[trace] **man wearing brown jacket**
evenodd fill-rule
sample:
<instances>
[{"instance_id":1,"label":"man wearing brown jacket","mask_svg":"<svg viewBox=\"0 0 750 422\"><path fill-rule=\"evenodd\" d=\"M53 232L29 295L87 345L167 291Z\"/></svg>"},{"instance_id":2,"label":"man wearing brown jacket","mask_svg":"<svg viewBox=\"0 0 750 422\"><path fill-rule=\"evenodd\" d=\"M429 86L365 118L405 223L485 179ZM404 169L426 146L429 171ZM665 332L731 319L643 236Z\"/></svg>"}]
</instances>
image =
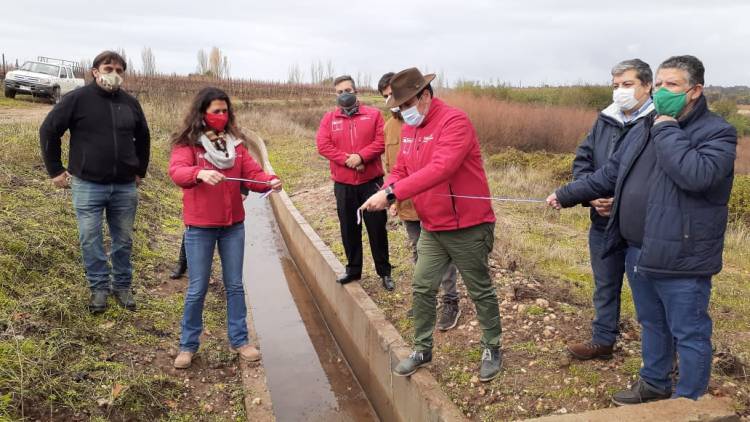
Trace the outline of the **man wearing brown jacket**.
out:
<instances>
[{"instance_id":1,"label":"man wearing brown jacket","mask_svg":"<svg viewBox=\"0 0 750 422\"><path fill-rule=\"evenodd\" d=\"M456 285L457 275L457 267L451 263L442 278L441 285L443 292L442 301L443 305L437 328L442 331L450 330L456 326L460 316L459 299ZM391 206L390 211L391 216L398 216L405 226L412 250L414 263L417 261L417 244L421 231L421 223L411 200L398 201ZM385 124L384 128L385 142L385 162L386 172L389 173L394 165L399 152L401 141L401 127L403 122L398 108L390 110L392 116ZM394 74L392 71L383 75L378 84L378 89L381 95L387 100L391 93L390 81Z\"/></svg>"}]
</instances>

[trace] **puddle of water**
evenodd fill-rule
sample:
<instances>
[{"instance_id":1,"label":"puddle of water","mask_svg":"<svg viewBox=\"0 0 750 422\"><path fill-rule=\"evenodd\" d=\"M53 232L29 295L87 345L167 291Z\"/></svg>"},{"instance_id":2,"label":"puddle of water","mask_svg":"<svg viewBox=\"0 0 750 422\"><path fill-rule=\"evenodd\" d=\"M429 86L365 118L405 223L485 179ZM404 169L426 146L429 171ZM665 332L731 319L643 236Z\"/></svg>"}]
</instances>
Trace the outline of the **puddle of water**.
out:
<instances>
[{"instance_id":1,"label":"puddle of water","mask_svg":"<svg viewBox=\"0 0 750 422\"><path fill-rule=\"evenodd\" d=\"M243 276L248 304L252 309L253 318L260 345L275 415L278 421L378 421L377 416L343 357L285 247L268 200L251 195L244 203L247 215L244 271Z\"/></svg>"}]
</instances>

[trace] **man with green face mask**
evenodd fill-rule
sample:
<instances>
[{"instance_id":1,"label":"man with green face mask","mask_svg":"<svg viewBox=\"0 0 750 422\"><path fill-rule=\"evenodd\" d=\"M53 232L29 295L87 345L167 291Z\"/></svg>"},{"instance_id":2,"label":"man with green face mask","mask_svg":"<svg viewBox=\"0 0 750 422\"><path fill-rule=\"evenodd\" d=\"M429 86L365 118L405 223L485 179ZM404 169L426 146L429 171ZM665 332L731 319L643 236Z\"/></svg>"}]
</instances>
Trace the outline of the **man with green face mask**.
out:
<instances>
[{"instance_id":1,"label":"man with green face mask","mask_svg":"<svg viewBox=\"0 0 750 422\"><path fill-rule=\"evenodd\" d=\"M556 208L565 207L613 194L615 199L607 229L606 255L625 250L625 265L641 330L643 366L640 371L640 379L629 389L614 394L613 402L618 405L634 404L673 397L699 398L707 390L712 364L712 322L708 312L712 276L721 270L724 239L728 215L728 203L733 181L737 137L735 128L719 116L709 111L703 92L704 68L700 60L692 56L674 56L661 63L656 76L654 101L657 117L632 129L624 140L626 147L619 150L605 166L589 176L562 187L548 197L548 203ZM670 377L675 351L678 355L680 372L675 391Z\"/></svg>"}]
</instances>

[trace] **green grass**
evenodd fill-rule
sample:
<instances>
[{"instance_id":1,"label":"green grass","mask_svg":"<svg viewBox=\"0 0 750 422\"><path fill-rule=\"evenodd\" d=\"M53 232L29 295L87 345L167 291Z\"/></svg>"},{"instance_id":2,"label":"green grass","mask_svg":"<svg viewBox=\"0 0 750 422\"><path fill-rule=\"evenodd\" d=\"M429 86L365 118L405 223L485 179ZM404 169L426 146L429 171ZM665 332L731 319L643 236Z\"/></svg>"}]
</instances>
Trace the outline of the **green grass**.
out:
<instances>
[{"instance_id":1,"label":"green grass","mask_svg":"<svg viewBox=\"0 0 750 422\"><path fill-rule=\"evenodd\" d=\"M38 146L38 122L0 124L3 148L0 152L0 239L0 419L49 418L51 411L54 418L88 414L92 419L104 420L111 417L123 420L196 420L202 417L192 411L179 411L166 406L169 401L182 402L185 389L180 378L159 373L148 366L132 366L117 353L156 352L157 348L176 346L183 295L155 296L147 290L162 281L156 277L174 258L177 251L176 241L182 229L180 194L166 174L168 150L166 143L169 127L154 125L152 159L149 176L141 188L134 240L134 284L139 304L138 313L131 313L113 305L101 316L91 316L86 309L88 294L78 247L76 222L69 190L58 190L51 185L43 168ZM224 306L221 298L209 294L205 314L208 328L223 327ZM208 361L227 363L233 359L223 344L207 344L204 348ZM97 406L96 399L109 399L113 404L106 410ZM153 331L169 333L168 344ZM112 391L118 385L123 386L121 394L113 398ZM8 102L0 99L0 106Z\"/></svg>"}]
</instances>

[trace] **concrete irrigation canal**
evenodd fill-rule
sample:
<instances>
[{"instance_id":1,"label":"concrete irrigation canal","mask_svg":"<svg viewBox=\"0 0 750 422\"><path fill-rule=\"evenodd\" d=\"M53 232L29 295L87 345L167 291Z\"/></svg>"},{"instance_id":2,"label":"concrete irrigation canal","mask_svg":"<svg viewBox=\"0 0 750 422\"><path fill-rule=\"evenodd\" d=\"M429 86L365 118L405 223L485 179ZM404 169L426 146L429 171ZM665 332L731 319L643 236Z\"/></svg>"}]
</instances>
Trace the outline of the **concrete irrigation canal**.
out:
<instances>
[{"instance_id":1,"label":"concrete irrigation canal","mask_svg":"<svg viewBox=\"0 0 750 422\"><path fill-rule=\"evenodd\" d=\"M336 275L344 272L343 266L296 209L287 195L283 192L264 199L252 197L245 201L247 213L244 279L251 323L263 354L262 363L270 396L273 415L259 419L285 421L462 421L467 419L447 396L429 371L422 370L408 378L392 376L392 367L411 352L408 345L358 283L339 285L335 282ZM681 399L628 407L604 409L581 414L548 416L536 420L543 421L732 421L739 421L728 401L707 397L697 402ZM255 155L268 171L272 171L263 140L253 135ZM252 408L248 408L249 420L256 421Z\"/></svg>"}]
</instances>

